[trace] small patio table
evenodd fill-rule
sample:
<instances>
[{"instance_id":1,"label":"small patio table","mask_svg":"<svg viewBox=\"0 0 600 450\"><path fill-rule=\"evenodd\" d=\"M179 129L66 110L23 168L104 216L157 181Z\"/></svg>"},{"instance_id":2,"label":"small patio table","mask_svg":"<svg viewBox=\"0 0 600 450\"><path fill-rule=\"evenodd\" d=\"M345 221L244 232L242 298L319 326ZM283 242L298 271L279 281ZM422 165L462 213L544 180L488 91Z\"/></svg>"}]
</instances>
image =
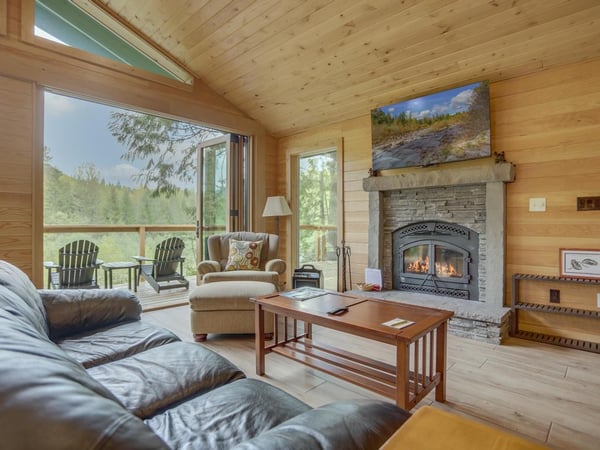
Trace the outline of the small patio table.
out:
<instances>
[{"instance_id":1,"label":"small patio table","mask_svg":"<svg viewBox=\"0 0 600 450\"><path fill-rule=\"evenodd\" d=\"M128 269L128 289L131 290L132 284L132 269L133 271L133 280L134 292L137 292L138 280L138 268L139 266L137 262L109 262L101 265L101 267L104 271L105 288L113 288L113 284L112 271L122 269Z\"/></svg>"}]
</instances>

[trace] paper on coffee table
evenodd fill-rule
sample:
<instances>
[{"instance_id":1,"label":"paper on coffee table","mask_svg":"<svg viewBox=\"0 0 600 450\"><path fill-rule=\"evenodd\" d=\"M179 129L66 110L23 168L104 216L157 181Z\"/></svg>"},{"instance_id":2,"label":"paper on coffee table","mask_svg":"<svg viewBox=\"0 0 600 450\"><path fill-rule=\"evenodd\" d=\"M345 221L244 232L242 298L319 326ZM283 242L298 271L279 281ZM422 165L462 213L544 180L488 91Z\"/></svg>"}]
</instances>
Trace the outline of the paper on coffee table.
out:
<instances>
[{"instance_id":1,"label":"paper on coffee table","mask_svg":"<svg viewBox=\"0 0 600 450\"><path fill-rule=\"evenodd\" d=\"M391 327L398 329L401 329L410 325L414 323L414 322L405 319L399 318L395 318L391 320L383 323L381 324L383 325Z\"/></svg>"}]
</instances>

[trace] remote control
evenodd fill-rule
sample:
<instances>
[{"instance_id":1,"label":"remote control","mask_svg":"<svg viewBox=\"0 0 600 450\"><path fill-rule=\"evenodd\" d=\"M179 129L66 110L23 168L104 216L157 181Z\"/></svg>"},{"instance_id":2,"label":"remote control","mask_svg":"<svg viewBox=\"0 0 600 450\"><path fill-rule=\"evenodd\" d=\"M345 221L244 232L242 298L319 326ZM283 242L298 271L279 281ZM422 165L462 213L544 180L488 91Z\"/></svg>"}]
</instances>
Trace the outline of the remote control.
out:
<instances>
[{"instance_id":1,"label":"remote control","mask_svg":"<svg viewBox=\"0 0 600 450\"><path fill-rule=\"evenodd\" d=\"M328 311L328 314L335 315L340 315L348 311L348 308L346 307L343 307Z\"/></svg>"}]
</instances>

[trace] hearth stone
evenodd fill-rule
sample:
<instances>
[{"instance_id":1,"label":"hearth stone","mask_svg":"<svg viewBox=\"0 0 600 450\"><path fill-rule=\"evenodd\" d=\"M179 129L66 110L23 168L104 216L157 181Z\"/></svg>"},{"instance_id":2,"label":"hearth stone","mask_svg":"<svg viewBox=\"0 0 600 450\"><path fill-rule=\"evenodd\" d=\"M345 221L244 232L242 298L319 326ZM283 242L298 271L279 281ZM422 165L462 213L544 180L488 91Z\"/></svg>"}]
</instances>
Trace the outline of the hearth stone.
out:
<instances>
[{"instance_id":1,"label":"hearth stone","mask_svg":"<svg viewBox=\"0 0 600 450\"><path fill-rule=\"evenodd\" d=\"M404 303L453 311L455 315L449 322L448 329L449 333L458 336L486 342L492 344L500 344L508 337L510 308L496 306L479 302L469 302L459 299L426 294L392 290L386 290L379 292L366 292L352 289L351 293L355 295L377 298Z\"/></svg>"}]
</instances>

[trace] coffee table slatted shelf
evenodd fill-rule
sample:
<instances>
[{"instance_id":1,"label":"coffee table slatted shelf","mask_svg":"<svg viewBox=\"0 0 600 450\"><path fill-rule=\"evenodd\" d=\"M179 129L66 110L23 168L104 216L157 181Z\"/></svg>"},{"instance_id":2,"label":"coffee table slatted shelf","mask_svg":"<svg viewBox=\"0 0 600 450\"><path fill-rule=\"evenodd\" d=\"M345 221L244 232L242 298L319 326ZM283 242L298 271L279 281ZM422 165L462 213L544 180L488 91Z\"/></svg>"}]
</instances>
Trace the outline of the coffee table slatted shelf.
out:
<instances>
[{"instance_id":1,"label":"coffee table slatted shelf","mask_svg":"<svg viewBox=\"0 0 600 450\"><path fill-rule=\"evenodd\" d=\"M584 285L600 285L600 279L558 277L542 275L524 274L514 274L512 278L511 315L512 324L511 329L511 335L515 337L571 348L597 353L600 353L600 343L591 341L547 334L519 329L519 311L527 311L571 316L594 319L600 319L600 311L591 310L553 305L532 303L519 300L519 284L523 281L531 281L561 283L574 283Z\"/></svg>"}]
</instances>

